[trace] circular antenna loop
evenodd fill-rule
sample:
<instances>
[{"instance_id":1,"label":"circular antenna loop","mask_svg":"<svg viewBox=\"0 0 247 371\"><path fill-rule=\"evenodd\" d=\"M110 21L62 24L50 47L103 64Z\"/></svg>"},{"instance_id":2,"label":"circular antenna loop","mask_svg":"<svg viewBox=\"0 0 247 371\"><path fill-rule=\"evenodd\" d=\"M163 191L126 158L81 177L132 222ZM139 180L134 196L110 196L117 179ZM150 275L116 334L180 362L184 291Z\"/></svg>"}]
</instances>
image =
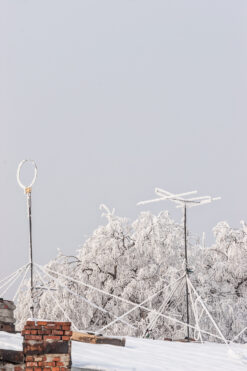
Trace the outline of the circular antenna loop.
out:
<instances>
[{"instance_id":1,"label":"circular antenna loop","mask_svg":"<svg viewBox=\"0 0 247 371\"><path fill-rule=\"evenodd\" d=\"M37 167L35 161L31 160L22 160L18 166L17 171L17 181L20 187L24 189L24 191L28 190L28 192L30 192L32 187L34 184L36 180L37 174ZM21 182L20 177L20 172L23 165L28 162L31 163L33 165L34 169L34 175L32 180L30 184L29 185L25 185Z\"/></svg>"}]
</instances>

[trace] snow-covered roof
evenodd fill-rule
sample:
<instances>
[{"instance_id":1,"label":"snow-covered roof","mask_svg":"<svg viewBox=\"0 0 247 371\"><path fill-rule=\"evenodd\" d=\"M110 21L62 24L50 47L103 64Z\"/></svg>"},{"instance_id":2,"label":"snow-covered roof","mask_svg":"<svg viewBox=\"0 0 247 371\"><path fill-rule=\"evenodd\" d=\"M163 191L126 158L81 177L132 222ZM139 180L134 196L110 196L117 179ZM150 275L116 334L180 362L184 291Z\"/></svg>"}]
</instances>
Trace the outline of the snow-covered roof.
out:
<instances>
[{"instance_id":1,"label":"snow-covered roof","mask_svg":"<svg viewBox=\"0 0 247 371\"><path fill-rule=\"evenodd\" d=\"M80 368L95 369L111 371L115 370L128 371L199 371L246 371L247 367L247 344L231 344L232 351L229 351L225 344L213 343L186 343L163 341L126 337L126 347L119 347L108 345L72 342L72 363L73 367ZM0 349L7 349L22 350L22 336L19 334L12 334L4 332L0 332Z\"/></svg>"}]
</instances>

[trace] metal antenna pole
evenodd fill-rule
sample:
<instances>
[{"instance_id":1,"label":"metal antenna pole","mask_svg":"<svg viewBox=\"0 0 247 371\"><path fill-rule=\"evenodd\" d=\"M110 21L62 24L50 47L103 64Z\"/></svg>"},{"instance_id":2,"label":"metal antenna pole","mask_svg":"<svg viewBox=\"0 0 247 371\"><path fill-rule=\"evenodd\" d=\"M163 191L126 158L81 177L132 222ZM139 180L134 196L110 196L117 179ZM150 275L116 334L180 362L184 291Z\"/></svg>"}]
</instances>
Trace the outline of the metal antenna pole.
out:
<instances>
[{"instance_id":1,"label":"metal antenna pole","mask_svg":"<svg viewBox=\"0 0 247 371\"><path fill-rule=\"evenodd\" d=\"M192 191L183 193L175 194L167 191L160 188L155 188L155 192L158 198L140 202L136 205L145 205L150 203L164 201L169 200L176 204L176 208L183 208L184 214L184 238L185 260L185 264L186 286L185 285L186 293L186 314L187 330L187 334L186 338L189 343L190 339L190 332L189 327L190 323L189 302L188 276L191 272L188 265L187 244L187 207L192 207L204 205L220 199L220 197L216 197L212 198L211 196L207 196L193 197L185 198L185 196L190 196L193 194L197 193L197 191Z\"/></svg>"},{"instance_id":2,"label":"metal antenna pole","mask_svg":"<svg viewBox=\"0 0 247 371\"><path fill-rule=\"evenodd\" d=\"M188 272L188 265L187 246L187 207L185 201L184 203L184 238L185 256L185 265L186 283L186 306L187 324L187 340L188 342L190 338L189 327L190 322L189 313L189 293L187 280Z\"/></svg>"},{"instance_id":3,"label":"metal antenna pole","mask_svg":"<svg viewBox=\"0 0 247 371\"><path fill-rule=\"evenodd\" d=\"M33 258L32 239L32 214L31 210L32 206L31 197L31 188L29 187L30 188L26 188L25 192L27 195L27 209L28 213L29 229L29 253L30 273L30 284L31 282L30 288L31 300L31 304L30 309L32 318L34 318L34 298L33 279Z\"/></svg>"},{"instance_id":4,"label":"metal antenna pole","mask_svg":"<svg viewBox=\"0 0 247 371\"><path fill-rule=\"evenodd\" d=\"M17 180L20 187L24 189L24 193L26 194L27 198L27 209L29 228L29 253L30 275L30 288L31 306L30 304L31 317L34 318L34 290L33 269L33 258L32 237L32 202L31 197L32 187L35 182L37 175L37 167L34 161L30 160L23 160L19 165L17 171ZM20 179L20 171L24 163L27 163L25 162L30 162L33 164L34 168L34 176L32 182L27 186L22 183Z\"/></svg>"}]
</instances>

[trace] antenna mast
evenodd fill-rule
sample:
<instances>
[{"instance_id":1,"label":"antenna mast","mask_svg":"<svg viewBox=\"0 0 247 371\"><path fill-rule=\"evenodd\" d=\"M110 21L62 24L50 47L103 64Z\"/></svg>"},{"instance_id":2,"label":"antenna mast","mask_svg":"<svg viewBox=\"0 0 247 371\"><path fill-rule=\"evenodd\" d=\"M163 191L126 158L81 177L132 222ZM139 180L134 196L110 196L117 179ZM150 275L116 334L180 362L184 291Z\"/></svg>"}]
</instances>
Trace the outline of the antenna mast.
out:
<instances>
[{"instance_id":1,"label":"antenna mast","mask_svg":"<svg viewBox=\"0 0 247 371\"><path fill-rule=\"evenodd\" d=\"M34 297L33 276L33 258L32 237L32 208L31 195L32 187L34 184L36 180L37 174L37 167L34 161L32 160L25 160L21 161L17 169L17 181L21 188L24 190L24 194L26 194L27 198L27 209L29 228L29 254L30 276L30 287L31 305L30 309L31 313L31 317L34 318ZM20 177L20 172L23 165L28 162L29 162L33 165L34 169L34 175L32 180L30 184L26 186L21 182Z\"/></svg>"},{"instance_id":2,"label":"antenna mast","mask_svg":"<svg viewBox=\"0 0 247 371\"><path fill-rule=\"evenodd\" d=\"M210 196L205 196L189 198L183 198L186 196L192 195L197 193L197 191L193 191L184 193L177 194L173 194L160 188L155 188L155 192L158 198L137 203L137 205L145 205L150 203L163 201L168 200L173 201L177 205L176 208L183 208L183 213L184 235L184 248L185 260L185 264L186 286L185 284L186 292L186 314L187 330L187 334L186 338L189 343L190 340L190 330L189 301L188 276L191 272L188 266L187 243L187 207L199 206L221 199L220 197L213 198Z\"/></svg>"}]
</instances>

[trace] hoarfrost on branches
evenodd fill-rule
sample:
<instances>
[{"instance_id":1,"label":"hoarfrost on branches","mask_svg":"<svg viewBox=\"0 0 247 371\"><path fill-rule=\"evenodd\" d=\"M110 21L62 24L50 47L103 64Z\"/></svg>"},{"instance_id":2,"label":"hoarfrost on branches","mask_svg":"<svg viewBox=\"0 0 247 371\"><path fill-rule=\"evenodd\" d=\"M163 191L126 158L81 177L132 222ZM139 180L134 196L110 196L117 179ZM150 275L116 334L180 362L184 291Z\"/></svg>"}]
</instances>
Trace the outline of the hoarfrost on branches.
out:
<instances>
[{"instance_id":1,"label":"hoarfrost on branches","mask_svg":"<svg viewBox=\"0 0 247 371\"><path fill-rule=\"evenodd\" d=\"M51 273L47 276L35 273L35 317L39 318L72 320L78 329L94 331L98 331L119 316L130 310L134 306L92 289L89 285L132 302L138 305L146 299L177 280L184 274L184 236L183 225L172 220L166 210L158 215L153 215L149 212L142 212L132 224L128 219L115 215L115 210L111 210L104 205L100 205L107 222L105 226L99 226L86 241L74 256L66 256L59 252L56 258L48 263L47 268L86 284L82 285L57 274ZM226 338L230 340L246 327L247 297L247 228L243 221L240 229L233 229L225 222L221 222L214 228L215 242L211 247L204 247L188 234L189 264L193 271L190 278ZM170 338L183 338L186 334L185 326L164 318L141 308L137 308L105 330L106 334L149 336L157 339ZM174 287L170 286L144 305L150 309L154 309L186 323L185 292L183 282L179 281L173 296L166 301ZM29 315L30 298L27 281L25 289L21 290L17 300L16 319L20 329ZM215 332L207 316L202 316L200 324L204 330ZM247 333L245 332L236 340L247 341ZM193 312L190 312L191 322L194 323ZM208 339L215 340L209 336Z\"/></svg>"}]
</instances>

